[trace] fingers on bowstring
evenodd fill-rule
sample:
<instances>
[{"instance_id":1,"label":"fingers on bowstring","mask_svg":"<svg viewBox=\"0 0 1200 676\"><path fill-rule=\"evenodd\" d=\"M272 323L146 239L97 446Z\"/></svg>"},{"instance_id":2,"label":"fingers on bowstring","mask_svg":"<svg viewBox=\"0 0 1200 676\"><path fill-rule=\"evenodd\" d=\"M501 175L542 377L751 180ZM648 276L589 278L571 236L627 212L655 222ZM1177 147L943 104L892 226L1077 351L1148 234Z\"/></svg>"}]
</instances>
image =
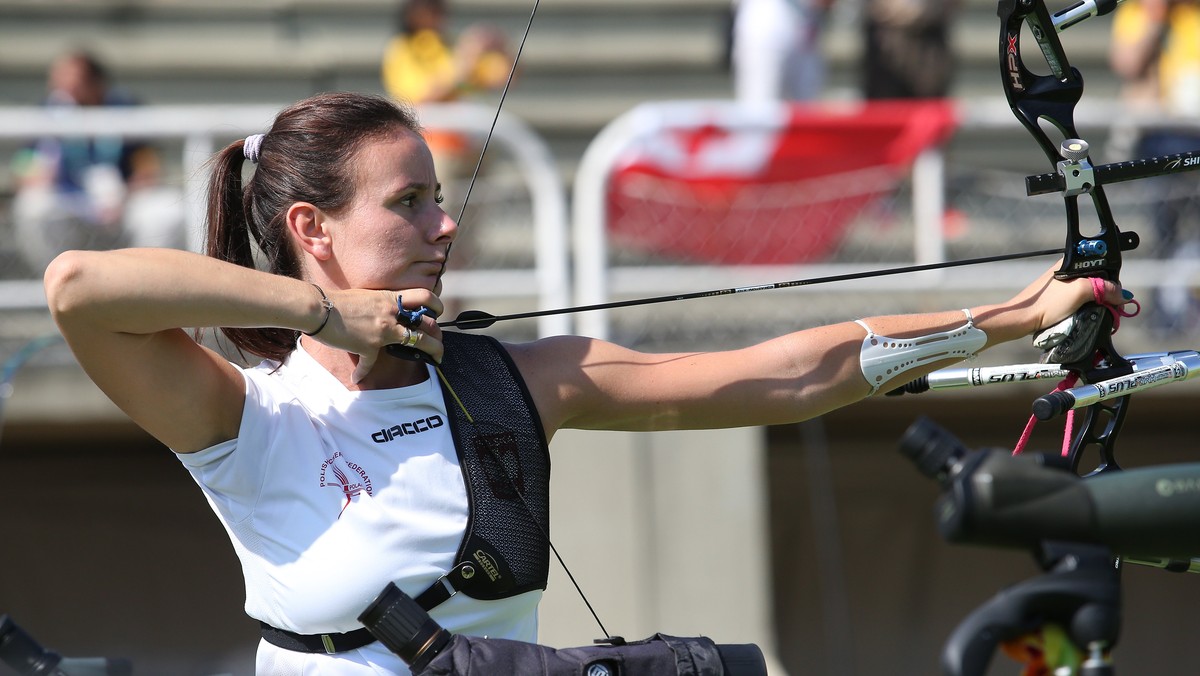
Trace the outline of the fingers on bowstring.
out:
<instances>
[{"instance_id":1,"label":"fingers on bowstring","mask_svg":"<svg viewBox=\"0 0 1200 676\"><path fill-rule=\"evenodd\" d=\"M400 292L396 294L397 321L409 326L417 327L420 319L427 316L435 320L444 312L444 306L436 294L422 289Z\"/></svg>"}]
</instances>

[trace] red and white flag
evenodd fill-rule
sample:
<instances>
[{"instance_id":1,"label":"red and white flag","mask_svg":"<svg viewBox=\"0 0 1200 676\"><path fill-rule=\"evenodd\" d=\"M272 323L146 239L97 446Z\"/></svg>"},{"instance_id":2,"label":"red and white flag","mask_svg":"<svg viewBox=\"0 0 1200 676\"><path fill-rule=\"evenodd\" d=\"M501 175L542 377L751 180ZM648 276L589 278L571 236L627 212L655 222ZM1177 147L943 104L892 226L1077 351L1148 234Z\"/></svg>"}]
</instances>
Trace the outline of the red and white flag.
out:
<instances>
[{"instance_id":1,"label":"red and white flag","mask_svg":"<svg viewBox=\"0 0 1200 676\"><path fill-rule=\"evenodd\" d=\"M652 106L648 118L640 121L647 129L628 147L610 178L607 198L609 234L620 245L680 260L730 264L783 264L809 262L827 257L840 243L850 222L872 201L895 190L920 152L945 141L955 129L956 115L952 102L941 99L834 104L781 104L777 106L751 107L725 103Z\"/></svg>"}]
</instances>

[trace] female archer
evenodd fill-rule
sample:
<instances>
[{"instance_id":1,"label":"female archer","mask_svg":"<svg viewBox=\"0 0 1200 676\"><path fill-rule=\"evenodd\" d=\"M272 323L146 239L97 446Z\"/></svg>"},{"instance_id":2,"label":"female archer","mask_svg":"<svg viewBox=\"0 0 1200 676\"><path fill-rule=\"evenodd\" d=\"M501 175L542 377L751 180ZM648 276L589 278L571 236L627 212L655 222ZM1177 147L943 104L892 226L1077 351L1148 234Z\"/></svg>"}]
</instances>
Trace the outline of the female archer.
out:
<instances>
[{"instance_id":1,"label":"female archer","mask_svg":"<svg viewBox=\"0 0 1200 676\"><path fill-rule=\"evenodd\" d=\"M440 275L458 227L444 212L433 162L413 112L383 97L335 92L314 96L282 110L266 133L234 142L215 156L209 191L207 255L156 249L63 253L46 270L45 287L53 316L87 374L130 418L177 454L228 531L245 573L247 613L263 624L257 673L407 674L404 663L366 633L356 618L389 581L416 598L449 632L536 641L536 609L547 574L548 443L558 429L669 430L781 424L811 418L1062 320L1094 296L1090 280L1056 281L1048 270L1009 301L944 312L874 317L795 332L740 350L652 355L586 337L560 336L519 344L438 329ZM188 335L191 327L218 327L240 352L263 360L249 368L233 363ZM391 345L415 349L421 358L395 359ZM1106 282L1104 301L1121 302L1119 287Z\"/></svg>"}]
</instances>

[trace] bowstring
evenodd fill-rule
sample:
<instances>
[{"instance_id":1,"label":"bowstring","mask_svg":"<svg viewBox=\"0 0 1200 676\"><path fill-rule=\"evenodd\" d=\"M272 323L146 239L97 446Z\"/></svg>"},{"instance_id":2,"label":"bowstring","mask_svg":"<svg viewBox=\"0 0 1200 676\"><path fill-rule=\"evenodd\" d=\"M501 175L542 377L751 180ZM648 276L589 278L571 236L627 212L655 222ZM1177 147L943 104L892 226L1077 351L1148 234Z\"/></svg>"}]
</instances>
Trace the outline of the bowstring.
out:
<instances>
[{"instance_id":1,"label":"bowstring","mask_svg":"<svg viewBox=\"0 0 1200 676\"><path fill-rule=\"evenodd\" d=\"M514 56L513 62L501 92L497 106L467 187L456 222L461 228L467 207L500 116L504 103L513 80L525 45L530 33L541 0L535 0L520 41ZM590 602L551 540L545 527L534 517L531 509L520 491L515 492L530 513L532 519L545 538L548 545L599 627L605 638L610 635ZM439 280L445 274L453 241L447 248L446 256L438 275ZM506 477L512 482L505 469Z\"/></svg>"},{"instance_id":2,"label":"bowstring","mask_svg":"<svg viewBox=\"0 0 1200 676\"><path fill-rule=\"evenodd\" d=\"M479 174L496 127L505 101L516 72L524 47L528 38L541 0L535 0L513 60L512 65L502 89L496 109L466 190L458 215L454 222L461 227L467 206ZM438 276L439 281L445 273L453 243L452 241L446 250L446 257L443 261Z\"/></svg>"}]
</instances>

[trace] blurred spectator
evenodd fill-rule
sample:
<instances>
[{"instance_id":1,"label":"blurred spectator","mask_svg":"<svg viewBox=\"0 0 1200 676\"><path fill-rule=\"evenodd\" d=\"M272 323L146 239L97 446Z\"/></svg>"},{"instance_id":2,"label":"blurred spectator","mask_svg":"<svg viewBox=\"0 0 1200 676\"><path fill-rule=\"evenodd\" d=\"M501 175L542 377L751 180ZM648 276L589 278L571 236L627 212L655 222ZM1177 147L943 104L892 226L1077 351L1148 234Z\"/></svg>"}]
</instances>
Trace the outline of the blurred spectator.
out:
<instances>
[{"instance_id":1,"label":"blurred spectator","mask_svg":"<svg viewBox=\"0 0 1200 676\"><path fill-rule=\"evenodd\" d=\"M1173 154L1200 149L1200 131L1194 125L1200 121L1200 3L1195 0L1128 0L1119 6L1114 18L1110 56L1111 69L1121 78L1123 99L1138 115L1155 119L1188 121L1194 126L1152 128L1139 132L1132 150L1133 159ZM1169 258L1178 244L1177 233L1180 220L1196 193L1196 175L1184 174L1179 176L1150 179L1146 184L1155 194L1154 226L1160 253Z\"/></svg>"},{"instance_id":2,"label":"blurred spectator","mask_svg":"<svg viewBox=\"0 0 1200 676\"><path fill-rule=\"evenodd\" d=\"M735 99L745 102L774 101L807 101L817 99L823 91L826 67L821 50L820 39L826 16L833 0L735 0L731 50Z\"/></svg>"},{"instance_id":3,"label":"blurred spectator","mask_svg":"<svg viewBox=\"0 0 1200 676\"><path fill-rule=\"evenodd\" d=\"M862 94L867 99L939 98L947 96L951 88L956 62L950 39L950 30L961 0L867 0L862 18L865 49L862 76Z\"/></svg>"},{"instance_id":4,"label":"blurred spectator","mask_svg":"<svg viewBox=\"0 0 1200 676\"><path fill-rule=\"evenodd\" d=\"M1114 18L1110 52L1111 67L1121 80L1123 98L1137 117L1166 121L1168 126L1140 129L1133 126L1131 160L1200 150L1200 132L1195 125L1200 119L1200 3L1195 0L1128 0L1119 6ZM1147 319L1153 329L1169 332L1191 331L1200 315L1200 300L1196 296L1196 287L1200 280L1200 237L1196 232L1197 224L1188 222L1200 214L1196 175L1190 172L1171 176L1156 177L1142 181L1150 209L1158 257L1174 261L1164 270L1163 279ZM1191 122L1191 126L1170 126L1171 121ZM1113 133L1120 139L1120 125Z\"/></svg>"},{"instance_id":5,"label":"blurred spectator","mask_svg":"<svg viewBox=\"0 0 1200 676\"><path fill-rule=\"evenodd\" d=\"M67 249L104 249L122 246L148 246L181 247L185 245L181 192L160 184L160 161L154 149L148 144L115 137L51 137L40 139L17 153L12 166L19 183L13 206L17 245L27 264L38 272L56 255ZM48 93L43 105L52 111L85 106L127 106L135 103L131 97L111 85L105 68L94 56L82 51L71 51L55 59L48 72Z\"/></svg>"},{"instance_id":6,"label":"blurred spectator","mask_svg":"<svg viewBox=\"0 0 1200 676\"><path fill-rule=\"evenodd\" d=\"M962 0L866 0L861 21L864 46L861 77L862 97L868 100L928 99L949 97L957 64L950 37L950 30ZM951 240L965 237L969 224L963 212L950 205L944 211L941 225L943 236ZM880 216L885 222L892 220L891 200Z\"/></svg>"},{"instance_id":7,"label":"blurred spectator","mask_svg":"<svg viewBox=\"0 0 1200 676\"><path fill-rule=\"evenodd\" d=\"M469 26L454 40L449 36L446 25L449 8L447 0L402 0L398 11L396 32L386 47L381 70L382 84L389 95L416 105L454 101L474 92L499 89L505 84L512 63L503 33L491 26L476 24ZM463 163L473 161L475 156L463 135L430 129L426 133L426 140L434 156L436 168L448 198L460 199L449 182L472 169Z\"/></svg>"}]
</instances>

